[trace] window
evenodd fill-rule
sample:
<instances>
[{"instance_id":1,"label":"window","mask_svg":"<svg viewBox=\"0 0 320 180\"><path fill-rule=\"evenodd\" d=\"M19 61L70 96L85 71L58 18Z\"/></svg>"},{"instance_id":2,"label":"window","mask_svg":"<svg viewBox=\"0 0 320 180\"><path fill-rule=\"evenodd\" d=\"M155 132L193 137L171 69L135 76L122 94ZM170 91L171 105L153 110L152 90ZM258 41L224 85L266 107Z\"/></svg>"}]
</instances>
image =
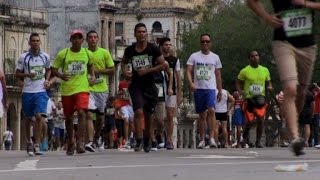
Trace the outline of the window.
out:
<instances>
[{"instance_id":1,"label":"window","mask_svg":"<svg viewBox=\"0 0 320 180\"><path fill-rule=\"evenodd\" d=\"M115 36L123 36L124 32L124 23L122 22L116 22L115 25Z\"/></svg>"}]
</instances>

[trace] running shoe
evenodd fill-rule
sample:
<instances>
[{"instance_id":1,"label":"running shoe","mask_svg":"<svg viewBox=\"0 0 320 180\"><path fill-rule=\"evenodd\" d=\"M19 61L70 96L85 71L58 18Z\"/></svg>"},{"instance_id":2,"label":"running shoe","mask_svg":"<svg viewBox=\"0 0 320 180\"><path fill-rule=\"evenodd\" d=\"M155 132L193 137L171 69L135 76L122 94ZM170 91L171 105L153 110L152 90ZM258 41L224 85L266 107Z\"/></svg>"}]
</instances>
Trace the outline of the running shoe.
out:
<instances>
[{"instance_id":1,"label":"running shoe","mask_svg":"<svg viewBox=\"0 0 320 180\"><path fill-rule=\"evenodd\" d=\"M201 140L197 146L198 149L204 149L206 145L205 146L205 141L202 140L202 142Z\"/></svg>"},{"instance_id":2,"label":"running shoe","mask_svg":"<svg viewBox=\"0 0 320 180\"><path fill-rule=\"evenodd\" d=\"M28 143L27 146L27 153L30 157L35 156L34 152L34 148L32 143Z\"/></svg>"},{"instance_id":3,"label":"running shoe","mask_svg":"<svg viewBox=\"0 0 320 180\"><path fill-rule=\"evenodd\" d=\"M158 150L157 145L157 144L154 140L151 145L151 149L149 150L153 151L157 151Z\"/></svg>"},{"instance_id":4,"label":"running shoe","mask_svg":"<svg viewBox=\"0 0 320 180\"><path fill-rule=\"evenodd\" d=\"M41 150L40 152L40 148L39 144L35 144L34 147L34 154L37 155L43 155L44 154Z\"/></svg>"},{"instance_id":5,"label":"running shoe","mask_svg":"<svg viewBox=\"0 0 320 180\"><path fill-rule=\"evenodd\" d=\"M296 138L298 139L294 139L291 143L290 148L291 150L295 155L296 156L304 155L305 154L304 149L304 140L301 138Z\"/></svg>"},{"instance_id":6,"label":"running shoe","mask_svg":"<svg viewBox=\"0 0 320 180\"><path fill-rule=\"evenodd\" d=\"M93 143L91 141L89 142L85 145L85 150L91 152L95 152L95 150L93 146Z\"/></svg>"},{"instance_id":7,"label":"running shoe","mask_svg":"<svg viewBox=\"0 0 320 180\"><path fill-rule=\"evenodd\" d=\"M214 139L215 138L211 138L209 142L210 149L211 148L217 148L218 147Z\"/></svg>"},{"instance_id":8,"label":"running shoe","mask_svg":"<svg viewBox=\"0 0 320 180\"><path fill-rule=\"evenodd\" d=\"M169 150L173 150L174 148L173 143L171 141L167 141L166 145L166 149Z\"/></svg>"}]
</instances>

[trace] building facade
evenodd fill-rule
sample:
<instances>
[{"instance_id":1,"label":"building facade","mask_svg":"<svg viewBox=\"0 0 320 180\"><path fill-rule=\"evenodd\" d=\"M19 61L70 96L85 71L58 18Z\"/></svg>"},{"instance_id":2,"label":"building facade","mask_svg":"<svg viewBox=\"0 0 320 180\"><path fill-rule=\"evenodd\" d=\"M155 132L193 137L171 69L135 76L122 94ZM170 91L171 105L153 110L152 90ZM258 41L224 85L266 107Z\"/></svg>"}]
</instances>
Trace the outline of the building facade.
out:
<instances>
[{"instance_id":1,"label":"building facade","mask_svg":"<svg viewBox=\"0 0 320 180\"><path fill-rule=\"evenodd\" d=\"M15 86L15 81L14 74L17 61L21 53L28 51L29 47L28 41L31 33L36 32L40 35L41 41L41 49L45 51L48 49L47 43L48 45L47 30L48 26L47 19L47 15L45 11L31 9L23 7L16 7L14 3L11 1L0 3L0 49L3 49L0 53L0 68L5 74L7 83L8 97L8 110L1 122L0 129L1 134L8 127L14 132L14 142L13 149L19 149L24 146L24 142L20 141L25 138L23 129L24 125L24 122L21 117L21 89Z\"/></svg>"}]
</instances>

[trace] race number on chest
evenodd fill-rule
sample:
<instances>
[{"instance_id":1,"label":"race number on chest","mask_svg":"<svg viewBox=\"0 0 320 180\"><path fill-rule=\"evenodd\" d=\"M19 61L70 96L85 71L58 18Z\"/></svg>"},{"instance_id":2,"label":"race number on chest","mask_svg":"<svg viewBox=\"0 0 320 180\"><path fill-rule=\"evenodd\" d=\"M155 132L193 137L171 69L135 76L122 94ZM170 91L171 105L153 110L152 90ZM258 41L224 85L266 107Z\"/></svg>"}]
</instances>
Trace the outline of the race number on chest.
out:
<instances>
[{"instance_id":1,"label":"race number on chest","mask_svg":"<svg viewBox=\"0 0 320 180\"><path fill-rule=\"evenodd\" d=\"M134 70L137 70L143 68L147 68L151 67L151 64L149 60L148 55L139 55L141 56L136 56L132 57L132 66Z\"/></svg>"},{"instance_id":2,"label":"race number on chest","mask_svg":"<svg viewBox=\"0 0 320 180\"><path fill-rule=\"evenodd\" d=\"M85 71L85 66L84 62L78 61L74 62L71 62L68 66L68 72L72 75L76 75L83 74Z\"/></svg>"},{"instance_id":3,"label":"race number on chest","mask_svg":"<svg viewBox=\"0 0 320 180\"><path fill-rule=\"evenodd\" d=\"M292 9L294 10L283 11L281 14L284 25L283 27L287 37L292 37L304 35L308 35L312 34L312 29L313 25L312 18L312 13L310 9Z\"/></svg>"},{"instance_id":4,"label":"race number on chest","mask_svg":"<svg viewBox=\"0 0 320 180\"><path fill-rule=\"evenodd\" d=\"M209 66L197 66L196 73L196 78L199 80L209 80L210 78L211 73L212 75L212 68Z\"/></svg>"},{"instance_id":5,"label":"race number on chest","mask_svg":"<svg viewBox=\"0 0 320 180\"><path fill-rule=\"evenodd\" d=\"M31 80L39 80L43 78L44 78L45 70L45 68L41 65L39 66L32 66L30 67L30 71L31 73L35 73L37 75Z\"/></svg>"},{"instance_id":6,"label":"race number on chest","mask_svg":"<svg viewBox=\"0 0 320 180\"><path fill-rule=\"evenodd\" d=\"M262 94L263 88L263 86L256 84L251 85L249 86L249 90L250 94L254 95L258 95Z\"/></svg>"}]
</instances>

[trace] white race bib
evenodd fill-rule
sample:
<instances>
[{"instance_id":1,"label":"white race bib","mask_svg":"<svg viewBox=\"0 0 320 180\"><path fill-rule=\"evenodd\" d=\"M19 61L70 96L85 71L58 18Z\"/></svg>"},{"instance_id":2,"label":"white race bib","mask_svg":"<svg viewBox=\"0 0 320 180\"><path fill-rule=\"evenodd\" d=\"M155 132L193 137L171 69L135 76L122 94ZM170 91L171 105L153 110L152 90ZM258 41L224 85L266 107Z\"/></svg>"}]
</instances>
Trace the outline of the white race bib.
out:
<instances>
[{"instance_id":1,"label":"white race bib","mask_svg":"<svg viewBox=\"0 0 320 180\"><path fill-rule=\"evenodd\" d=\"M34 73L37 75L33 78L31 79L33 80L39 80L43 78L44 78L45 73L45 69L42 65L40 66L30 66L30 73Z\"/></svg>"},{"instance_id":2,"label":"white race bib","mask_svg":"<svg viewBox=\"0 0 320 180\"><path fill-rule=\"evenodd\" d=\"M313 25L312 18L312 13L310 9L295 9L291 10L283 11L281 14L284 25L283 27L287 37L292 37L304 35L308 35L312 34L312 29Z\"/></svg>"},{"instance_id":3,"label":"white race bib","mask_svg":"<svg viewBox=\"0 0 320 180\"><path fill-rule=\"evenodd\" d=\"M212 73L212 68L207 66L197 66L196 73L196 78L199 80L209 80L212 78L210 77Z\"/></svg>"},{"instance_id":4,"label":"white race bib","mask_svg":"<svg viewBox=\"0 0 320 180\"><path fill-rule=\"evenodd\" d=\"M249 87L249 93L252 95L258 95L262 94L263 90L263 86L255 84L251 85Z\"/></svg>"},{"instance_id":5,"label":"white race bib","mask_svg":"<svg viewBox=\"0 0 320 180\"><path fill-rule=\"evenodd\" d=\"M132 66L134 70L137 70L143 68L147 68L151 67L151 63L149 62L148 55L143 55L139 56L134 56L132 60Z\"/></svg>"},{"instance_id":6,"label":"white race bib","mask_svg":"<svg viewBox=\"0 0 320 180\"><path fill-rule=\"evenodd\" d=\"M164 88L163 84L156 84L156 86L158 90L158 97L164 97Z\"/></svg>"},{"instance_id":7,"label":"white race bib","mask_svg":"<svg viewBox=\"0 0 320 180\"><path fill-rule=\"evenodd\" d=\"M70 75L77 75L84 74L85 72L85 66L84 62L78 61L74 62L71 62L68 66L68 73L70 73Z\"/></svg>"}]
</instances>

